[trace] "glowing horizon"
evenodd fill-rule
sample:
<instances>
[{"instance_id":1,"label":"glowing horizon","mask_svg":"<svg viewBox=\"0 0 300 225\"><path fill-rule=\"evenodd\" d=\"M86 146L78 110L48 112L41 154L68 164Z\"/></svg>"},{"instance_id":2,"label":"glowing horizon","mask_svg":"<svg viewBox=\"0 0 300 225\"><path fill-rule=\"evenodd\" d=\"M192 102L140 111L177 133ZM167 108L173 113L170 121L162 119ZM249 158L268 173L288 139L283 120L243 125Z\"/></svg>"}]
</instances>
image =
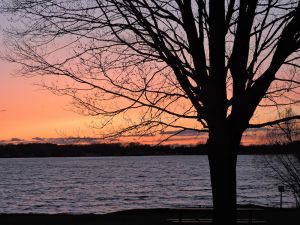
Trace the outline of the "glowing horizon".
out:
<instances>
[{"instance_id":1,"label":"glowing horizon","mask_svg":"<svg viewBox=\"0 0 300 225\"><path fill-rule=\"evenodd\" d=\"M70 103L71 99L64 96L57 96L44 89L34 84L41 80L33 78L31 79L20 77L15 77L10 75L15 69L14 65L8 63L0 60L0 65L2 69L0 79L0 97L1 101L0 110L0 141L9 141L15 139L19 139L25 141L32 141L35 137L47 140L52 140L70 137L80 137L99 138L98 132L90 127L91 121L98 120L96 118L80 115L74 112ZM191 144L204 143L206 139L198 136L177 136L162 144ZM126 143L131 142L139 142L147 144L159 143L162 137L156 136L140 138L139 137L118 139L118 141ZM243 138L242 144L246 144L261 143L261 138ZM261 120L272 114L269 109L268 112L262 115L256 115L253 119Z\"/></svg>"},{"instance_id":2,"label":"glowing horizon","mask_svg":"<svg viewBox=\"0 0 300 225\"><path fill-rule=\"evenodd\" d=\"M63 96L57 96L45 90L38 86L32 84L40 82L40 78L30 78L14 77L10 74L15 71L16 65L0 60L0 65L1 69L0 76L0 140L10 140L14 138L28 140L37 137L46 138L59 138L76 136L89 137L95 138L99 137L96 130L90 129L91 121L97 120L97 118L83 116L71 111L72 107L70 104L71 99ZM275 119L276 113L276 109L266 109L253 116L253 121L258 122L263 122L269 119ZM203 142L203 139L198 140L195 136L193 140L190 136L189 139L185 140L177 138L172 139L171 143L194 143ZM2 26L6 23L0 16ZM153 142L153 140L147 140L146 143ZM132 140L140 140L138 138ZM298 106L297 111L300 111Z\"/></svg>"}]
</instances>

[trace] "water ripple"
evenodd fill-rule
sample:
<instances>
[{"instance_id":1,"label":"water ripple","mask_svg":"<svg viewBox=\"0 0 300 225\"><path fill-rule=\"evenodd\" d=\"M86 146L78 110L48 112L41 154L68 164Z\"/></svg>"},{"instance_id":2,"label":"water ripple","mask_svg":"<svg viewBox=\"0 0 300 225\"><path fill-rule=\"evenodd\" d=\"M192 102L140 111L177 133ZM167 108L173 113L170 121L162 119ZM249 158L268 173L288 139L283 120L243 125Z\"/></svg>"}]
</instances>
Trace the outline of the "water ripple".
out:
<instances>
[{"instance_id":1,"label":"water ripple","mask_svg":"<svg viewBox=\"0 0 300 225\"><path fill-rule=\"evenodd\" d=\"M46 158L24 159L0 159L0 213L104 213L134 208L175 207L212 206L212 201L207 156L156 156L154 157L124 157L84 158ZM278 182L270 175L273 171L268 171L264 164L259 162L258 156L240 156L238 163L238 204L253 204L277 206L279 198L277 187ZM290 204L294 202L292 195L285 193L284 199L286 204Z\"/></svg>"}]
</instances>

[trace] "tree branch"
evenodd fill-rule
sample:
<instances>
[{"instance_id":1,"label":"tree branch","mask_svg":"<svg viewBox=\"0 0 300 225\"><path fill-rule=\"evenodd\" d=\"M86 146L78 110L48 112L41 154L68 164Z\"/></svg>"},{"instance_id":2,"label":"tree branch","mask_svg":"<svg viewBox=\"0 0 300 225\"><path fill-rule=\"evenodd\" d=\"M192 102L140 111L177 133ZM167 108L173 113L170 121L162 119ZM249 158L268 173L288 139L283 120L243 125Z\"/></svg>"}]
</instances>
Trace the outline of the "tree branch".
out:
<instances>
[{"instance_id":1,"label":"tree branch","mask_svg":"<svg viewBox=\"0 0 300 225\"><path fill-rule=\"evenodd\" d=\"M292 120L300 120L300 115L295 115L297 116L293 116L280 119L276 120L263 123L257 124L249 124L249 128L259 128L267 126L271 126L282 123L283 122L289 121Z\"/></svg>"}]
</instances>

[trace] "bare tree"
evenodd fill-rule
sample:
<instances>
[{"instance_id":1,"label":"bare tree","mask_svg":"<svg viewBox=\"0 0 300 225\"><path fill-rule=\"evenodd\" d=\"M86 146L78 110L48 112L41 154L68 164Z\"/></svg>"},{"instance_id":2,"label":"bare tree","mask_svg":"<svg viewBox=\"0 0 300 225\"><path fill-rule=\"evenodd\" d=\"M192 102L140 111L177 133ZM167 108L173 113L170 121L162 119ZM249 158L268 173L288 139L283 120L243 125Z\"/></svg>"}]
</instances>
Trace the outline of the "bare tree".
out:
<instances>
[{"instance_id":1,"label":"bare tree","mask_svg":"<svg viewBox=\"0 0 300 225\"><path fill-rule=\"evenodd\" d=\"M300 154L286 154L283 152L280 154L265 157L267 164L275 173L275 178L293 192L296 203L296 207L299 207L300 197ZM299 131L300 129L299 124L295 121L286 121L284 122L273 126L273 129L269 130L266 134L266 138L269 142L269 144L282 145L286 145L290 146L293 142L300 141L299 137L300 133ZM291 108L287 108L282 112L278 112L278 118L284 118L294 116L295 114Z\"/></svg>"},{"instance_id":2,"label":"bare tree","mask_svg":"<svg viewBox=\"0 0 300 225\"><path fill-rule=\"evenodd\" d=\"M261 138L264 138L266 142L267 141L268 144L277 145L289 144L295 141L299 141L300 139L300 129L298 121L294 120L288 120L281 123L273 125L271 129L267 130L266 135ZM281 119L295 116L295 114L292 109L293 108L287 108L282 111L278 111L278 118Z\"/></svg>"},{"instance_id":3,"label":"bare tree","mask_svg":"<svg viewBox=\"0 0 300 225\"><path fill-rule=\"evenodd\" d=\"M278 180L281 184L287 187L293 194L295 199L296 204L296 207L299 207L300 197L300 164L299 155L287 154L282 154L280 155L270 156L265 158L267 162L267 164L275 173L274 178Z\"/></svg>"},{"instance_id":4,"label":"bare tree","mask_svg":"<svg viewBox=\"0 0 300 225\"><path fill-rule=\"evenodd\" d=\"M37 75L50 77L51 82L43 84L56 94L71 96L74 104L81 113L101 117L95 127L105 129L112 124L117 123L116 129L104 134L109 136L127 134L151 135L159 130L173 128L182 131L188 129L209 132L207 143L212 185L215 222L233 224L236 216L236 168L237 152L243 132L249 127L260 127L300 118L298 115L273 121L251 124L250 121L254 114L267 107L283 107L299 103L299 92L300 4L298 0L145 0L4 0L1 11L11 15L14 26L6 31L7 37L8 60L22 65L22 73L27 76ZM126 121L126 125L117 122L121 120Z\"/></svg>"}]
</instances>

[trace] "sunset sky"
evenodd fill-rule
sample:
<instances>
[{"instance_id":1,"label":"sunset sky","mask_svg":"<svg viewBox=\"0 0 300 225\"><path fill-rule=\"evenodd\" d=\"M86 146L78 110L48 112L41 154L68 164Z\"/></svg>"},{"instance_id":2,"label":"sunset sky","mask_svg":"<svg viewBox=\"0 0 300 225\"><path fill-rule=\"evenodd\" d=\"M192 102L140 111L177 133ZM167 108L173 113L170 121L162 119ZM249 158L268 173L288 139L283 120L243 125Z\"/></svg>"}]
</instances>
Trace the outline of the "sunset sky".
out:
<instances>
[{"instance_id":1,"label":"sunset sky","mask_svg":"<svg viewBox=\"0 0 300 225\"><path fill-rule=\"evenodd\" d=\"M3 61L0 62L1 73L0 78L0 119L1 123L0 130L0 139L7 139L16 138L29 139L33 137L58 137L64 134L72 135L76 135L80 132L87 132L86 129L87 119L69 110L72 108L68 104L68 99L54 95L34 84L37 80L13 76L12 73L16 71L13 65Z\"/></svg>"},{"instance_id":2,"label":"sunset sky","mask_svg":"<svg viewBox=\"0 0 300 225\"><path fill-rule=\"evenodd\" d=\"M57 144L64 138L71 136L76 137L97 137L94 130L89 127L93 118L80 115L72 111L72 106L70 106L70 99L66 97L57 96L43 89L36 84L40 80L33 78L31 79L15 76L16 69L15 65L9 63L2 60L0 62L1 73L0 78L0 124L0 141L7 141L11 140L17 142L24 140L29 140L39 138L49 140L55 142L52 138L56 138ZM183 135L172 139L167 143L174 144L180 143L183 144L190 144L203 143L205 140L205 136ZM244 143L251 143L256 137L253 135L245 139ZM153 137L143 138L143 143L152 143ZM140 141L141 139L137 137L129 139L131 141Z\"/></svg>"},{"instance_id":3,"label":"sunset sky","mask_svg":"<svg viewBox=\"0 0 300 225\"><path fill-rule=\"evenodd\" d=\"M12 142L17 143L25 141L38 140L38 139L60 143L61 140L67 137L98 137L95 130L91 129L91 123L95 118L80 115L71 110L75 109L70 104L70 98L55 95L37 85L40 81L40 78L26 78L18 76L18 69L17 65L8 62L0 58L0 143ZM183 143L196 143L199 141L194 137L182 137L173 139L170 143L176 143L179 141ZM6 22L6 18L0 15L0 46L3 46L4 38L2 30L7 27ZM152 138L143 139L145 143L152 143ZM140 141L139 137L129 139L129 141ZM0 52L2 55L5 51L5 47L0 47ZM183 139L187 140L182 142Z\"/></svg>"},{"instance_id":4,"label":"sunset sky","mask_svg":"<svg viewBox=\"0 0 300 225\"><path fill-rule=\"evenodd\" d=\"M91 123L95 118L80 115L74 112L70 102L70 98L57 96L35 84L40 82L40 78L26 78L17 76L17 68L15 64L11 64L0 58L0 141L5 142L11 140L32 140L32 138L45 138L48 140L51 138L81 137L97 137L94 130L90 128ZM201 138L190 135L184 135L173 139L170 143L193 143L204 142L205 138ZM274 118L274 110L269 110L260 115L255 115L254 120L262 121L266 118ZM143 139L145 143L151 143L154 137ZM1 29L5 27L5 20L0 18ZM243 142L251 143L253 139L258 140L252 136ZM0 51L2 54L5 49L0 47ZM132 141L139 141L139 138L133 138ZM3 40L3 34L1 34L1 44Z\"/></svg>"},{"instance_id":5,"label":"sunset sky","mask_svg":"<svg viewBox=\"0 0 300 225\"><path fill-rule=\"evenodd\" d=\"M66 97L57 96L43 89L36 84L39 80L34 78L30 79L16 76L14 74L16 71L15 65L9 63L2 60L0 62L1 73L0 78L0 125L0 141L18 140L19 139L30 140L37 137L42 138L57 138L58 141L69 136L79 136L84 137L88 136L97 137L94 130L90 129L90 124L93 118L86 117L78 114L72 111L72 106L70 106L70 99ZM205 138L191 135L182 135L167 142L172 144L180 143L184 144L193 143L204 142ZM152 138L144 138L144 143L152 143ZM132 141L140 141L140 138L131 138Z\"/></svg>"}]
</instances>

